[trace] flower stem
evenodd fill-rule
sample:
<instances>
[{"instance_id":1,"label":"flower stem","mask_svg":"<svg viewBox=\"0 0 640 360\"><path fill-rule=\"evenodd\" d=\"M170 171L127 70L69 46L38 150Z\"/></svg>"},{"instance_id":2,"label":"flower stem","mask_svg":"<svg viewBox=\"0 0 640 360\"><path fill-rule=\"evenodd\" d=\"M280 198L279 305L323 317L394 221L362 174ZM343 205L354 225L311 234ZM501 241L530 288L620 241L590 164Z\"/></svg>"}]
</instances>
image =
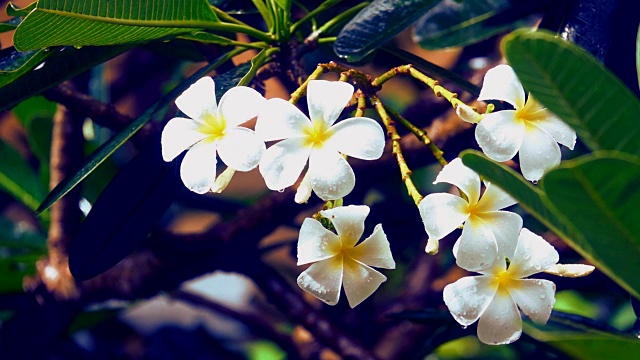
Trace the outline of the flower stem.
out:
<instances>
[{"instance_id":1,"label":"flower stem","mask_svg":"<svg viewBox=\"0 0 640 360\"><path fill-rule=\"evenodd\" d=\"M426 132L420 128L416 126L398 112L387 106L384 106L385 110L394 118L397 120L410 131L419 139L426 145L429 147L435 158L443 167L448 164L447 160L443 157L443 152L438 146L434 144L428 136Z\"/></svg>"},{"instance_id":2,"label":"flower stem","mask_svg":"<svg viewBox=\"0 0 640 360\"><path fill-rule=\"evenodd\" d=\"M357 100L357 108L354 117L362 117L367 107L366 100L366 98L364 94L361 90L357 90L355 96Z\"/></svg>"},{"instance_id":3,"label":"flower stem","mask_svg":"<svg viewBox=\"0 0 640 360\"><path fill-rule=\"evenodd\" d=\"M277 48L262 49L256 56L252 58L251 63L251 67L245 76L238 82L237 86L244 86L248 85L255 76L257 72L260 68L271 60L271 55L280 50Z\"/></svg>"},{"instance_id":4,"label":"flower stem","mask_svg":"<svg viewBox=\"0 0 640 360\"><path fill-rule=\"evenodd\" d=\"M249 27L251 27L251 26L241 21L221 10L215 6L211 5L211 7L214 12L218 17L219 19L230 23L234 23L238 25Z\"/></svg>"},{"instance_id":5,"label":"flower stem","mask_svg":"<svg viewBox=\"0 0 640 360\"><path fill-rule=\"evenodd\" d=\"M402 152L400 141L401 137L398 133L394 122L388 114L383 104L376 95L371 95L370 100L383 122L392 141L392 152L396 157L400 170L402 179L407 189L408 193L411 197L417 206L423 198L411 178L412 172L408 166Z\"/></svg>"},{"instance_id":6,"label":"flower stem","mask_svg":"<svg viewBox=\"0 0 640 360\"><path fill-rule=\"evenodd\" d=\"M305 23L306 21L310 20L315 23L315 16L323 12L342 0L327 0L321 4L315 9L307 13L304 17L293 24L290 28L290 33L295 33L301 25ZM315 31L315 25L314 28Z\"/></svg>"}]
</instances>

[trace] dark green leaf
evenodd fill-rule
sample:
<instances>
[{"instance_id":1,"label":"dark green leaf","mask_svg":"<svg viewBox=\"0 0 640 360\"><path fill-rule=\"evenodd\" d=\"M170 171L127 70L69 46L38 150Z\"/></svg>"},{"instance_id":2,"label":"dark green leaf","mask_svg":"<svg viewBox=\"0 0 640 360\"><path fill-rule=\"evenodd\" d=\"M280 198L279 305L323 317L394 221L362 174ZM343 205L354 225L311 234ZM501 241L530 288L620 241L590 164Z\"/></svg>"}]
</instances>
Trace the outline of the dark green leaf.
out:
<instances>
[{"instance_id":1,"label":"dark green leaf","mask_svg":"<svg viewBox=\"0 0 640 360\"><path fill-rule=\"evenodd\" d=\"M39 181L34 172L18 152L0 140L0 189L5 191L30 209L35 210L38 206L39 201L47 191Z\"/></svg>"},{"instance_id":2,"label":"dark green leaf","mask_svg":"<svg viewBox=\"0 0 640 360\"><path fill-rule=\"evenodd\" d=\"M0 33L8 32L9 31L14 30L17 26L12 24L6 23L0 23Z\"/></svg>"},{"instance_id":3,"label":"dark green leaf","mask_svg":"<svg viewBox=\"0 0 640 360\"><path fill-rule=\"evenodd\" d=\"M599 264L599 268L635 296L640 298L640 279L637 275L640 271L640 226L637 209L640 202L640 158L617 152L599 152L565 162L544 176L541 185L550 200L581 235L574 239L581 253L586 254L589 259Z\"/></svg>"},{"instance_id":4,"label":"dark green leaf","mask_svg":"<svg viewBox=\"0 0 640 360\"><path fill-rule=\"evenodd\" d=\"M640 88L640 27L639 25L636 40L636 69L638 80L638 84Z\"/></svg>"},{"instance_id":5,"label":"dark green leaf","mask_svg":"<svg viewBox=\"0 0 640 360\"><path fill-rule=\"evenodd\" d=\"M15 32L14 41L16 48L23 50L43 48L62 45L84 46L91 45L112 45L142 42L169 37L203 27L208 22L219 21L206 0L149 0L144 2L129 0L40 0L36 9L26 17Z\"/></svg>"},{"instance_id":6,"label":"dark green leaf","mask_svg":"<svg viewBox=\"0 0 640 360\"><path fill-rule=\"evenodd\" d=\"M131 160L114 178L96 201L80 229L76 238L71 241L69 248L69 267L74 277L80 281L92 278L106 271L136 249L171 204L181 186L181 182L176 165L179 161L167 163L162 160L160 141L153 141L150 146Z\"/></svg>"},{"instance_id":7,"label":"dark green leaf","mask_svg":"<svg viewBox=\"0 0 640 360\"><path fill-rule=\"evenodd\" d=\"M43 67L37 70L29 71L25 74L11 83L0 88L0 110L5 110L32 96L37 95L50 88L72 77L85 71L98 64L108 60L116 56L129 49L128 47L120 46L115 47L103 47L75 49L71 47L59 48L55 48L48 51L52 53L46 60Z\"/></svg>"},{"instance_id":8,"label":"dark green leaf","mask_svg":"<svg viewBox=\"0 0 640 360\"><path fill-rule=\"evenodd\" d=\"M7 257L0 257L0 293L8 293L23 292L23 279L24 277L35 273L35 263L41 256L41 254L26 254Z\"/></svg>"},{"instance_id":9,"label":"dark green leaf","mask_svg":"<svg viewBox=\"0 0 640 360\"><path fill-rule=\"evenodd\" d=\"M36 8L37 3L35 0L34 2L27 6L23 8L20 8L14 4L10 2L7 4L6 8L6 12L8 16L16 17L19 16L25 16L29 14L30 12Z\"/></svg>"},{"instance_id":10,"label":"dark green leaf","mask_svg":"<svg viewBox=\"0 0 640 360\"><path fill-rule=\"evenodd\" d=\"M334 50L338 56L345 58L349 61L358 61L405 29L436 4L438 0L376 0L361 11L342 29L334 46Z\"/></svg>"},{"instance_id":11,"label":"dark green leaf","mask_svg":"<svg viewBox=\"0 0 640 360\"><path fill-rule=\"evenodd\" d=\"M61 181L46 197L35 212L39 213L45 210L67 193L83 180L148 122L153 117L155 113L166 107L170 103L192 84L210 71L216 68L234 56L233 51L224 55L217 61L199 70L164 96L148 109L126 128L113 137L85 159L84 163L77 172ZM222 87L227 83L226 74L217 77L216 81L220 83L215 86Z\"/></svg>"},{"instance_id":12,"label":"dark green leaf","mask_svg":"<svg viewBox=\"0 0 640 360\"><path fill-rule=\"evenodd\" d=\"M501 32L524 26L528 22L523 18L540 8L540 2L520 2L512 0L492 0L466 1L444 0L435 6L416 22L413 33L413 39L425 49L439 49L457 46L463 46L481 41Z\"/></svg>"},{"instance_id":13,"label":"dark green leaf","mask_svg":"<svg viewBox=\"0 0 640 360\"><path fill-rule=\"evenodd\" d=\"M44 61L45 59L51 55L51 52L42 50L19 52L14 47L0 50L0 88L12 82L21 76L29 72Z\"/></svg>"},{"instance_id":14,"label":"dark green leaf","mask_svg":"<svg viewBox=\"0 0 640 360\"><path fill-rule=\"evenodd\" d=\"M569 125L576 130L579 138L592 149L619 150L633 154L640 154L640 102L628 88L584 50L549 33L544 32L517 31L504 38L502 47L506 57L525 87L532 95Z\"/></svg>"}]
</instances>

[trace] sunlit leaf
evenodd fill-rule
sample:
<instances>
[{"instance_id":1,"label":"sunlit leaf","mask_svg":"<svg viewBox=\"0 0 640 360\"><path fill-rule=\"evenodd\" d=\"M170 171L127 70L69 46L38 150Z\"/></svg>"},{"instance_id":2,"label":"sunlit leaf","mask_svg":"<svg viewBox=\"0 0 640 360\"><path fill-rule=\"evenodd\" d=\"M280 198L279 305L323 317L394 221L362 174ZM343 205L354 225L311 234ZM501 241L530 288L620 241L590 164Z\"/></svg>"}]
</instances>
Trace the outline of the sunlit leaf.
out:
<instances>
[{"instance_id":1,"label":"sunlit leaf","mask_svg":"<svg viewBox=\"0 0 640 360\"><path fill-rule=\"evenodd\" d=\"M21 50L38 49L61 45L85 46L90 45L110 45L136 43L173 36L203 27L208 22L216 22L218 19L206 0L150 0L145 2L130 0L40 0L36 9L27 16L18 27L14 36L14 45Z\"/></svg>"},{"instance_id":2,"label":"sunlit leaf","mask_svg":"<svg viewBox=\"0 0 640 360\"><path fill-rule=\"evenodd\" d=\"M593 150L619 150L633 154L640 154L640 102L630 90L614 75L607 70L594 58L585 51L574 45L546 32L517 31L504 38L502 45L503 52L526 89L538 100L574 129L582 141Z\"/></svg>"},{"instance_id":3,"label":"sunlit leaf","mask_svg":"<svg viewBox=\"0 0 640 360\"><path fill-rule=\"evenodd\" d=\"M338 56L345 58L349 61L358 61L385 43L410 25L438 2L437 0L375 0L365 8L343 27L334 46L334 50Z\"/></svg>"}]
</instances>

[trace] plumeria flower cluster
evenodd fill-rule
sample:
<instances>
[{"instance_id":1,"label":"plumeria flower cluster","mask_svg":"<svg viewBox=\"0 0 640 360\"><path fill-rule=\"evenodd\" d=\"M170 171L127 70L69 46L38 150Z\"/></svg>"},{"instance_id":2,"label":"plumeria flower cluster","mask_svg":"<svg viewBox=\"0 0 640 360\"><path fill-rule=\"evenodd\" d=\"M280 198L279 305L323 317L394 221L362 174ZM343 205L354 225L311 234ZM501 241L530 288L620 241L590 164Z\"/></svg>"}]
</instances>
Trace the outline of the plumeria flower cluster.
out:
<instances>
[{"instance_id":1,"label":"plumeria flower cluster","mask_svg":"<svg viewBox=\"0 0 640 360\"><path fill-rule=\"evenodd\" d=\"M212 190L218 192L225 188L234 171L248 171L258 166L268 188L275 190L281 190L294 184L308 163L308 168L296 195L296 202L306 202L313 191L323 200L333 200L341 198L350 193L355 185L355 175L344 155L366 160L380 159L385 145L384 131L374 119L363 117L350 118L335 124L342 111L353 96L354 88L349 83L318 80L309 81L307 91L310 119L295 106L284 99L265 100L258 92L248 87L239 86L231 89L223 95L218 106L216 102L214 81L209 76L199 80L176 99L176 106L190 118L178 117L171 119L162 132L162 153L165 161L171 161L183 151L188 149L181 166L181 177L186 187L193 191L201 194ZM232 172L225 172L216 182L216 153ZM256 132L239 125L257 116ZM282 140L267 149L264 142Z\"/></svg>"},{"instance_id":2,"label":"plumeria flower cluster","mask_svg":"<svg viewBox=\"0 0 640 360\"><path fill-rule=\"evenodd\" d=\"M297 280L298 285L303 289L329 305L336 305L339 299L341 286L343 286L349 305L353 308L370 296L387 278L371 266L387 269L395 269L395 264L390 250L390 246L381 224L376 225L372 234L363 241L358 243L364 232L364 222L370 211L368 206L351 206L339 207L319 212L322 216L330 220L337 233L328 230L317 220L310 218L305 219L300 230L298 245L298 266L313 263L309 268L300 274Z\"/></svg>"},{"instance_id":3,"label":"plumeria flower cluster","mask_svg":"<svg viewBox=\"0 0 640 360\"><path fill-rule=\"evenodd\" d=\"M471 123L478 123L475 132L476 139L483 152L490 158L496 161L503 162L511 159L519 152L520 167L524 177L528 180L535 181L539 180L545 172L559 164L561 157L559 143L572 150L576 141L576 132L536 101L530 94L525 98L525 91L512 68L507 65L498 65L486 73L481 91L478 100L500 100L512 105L514 109L498 111L480 116L465 105L458 106L457 112L462 119Z\"/></svg>"},{"instance_id":4,"label":"plumeria flower cluster","mask_svg":"<svg viewBox=\"0 0 640 360\"><path fill-rule=\"evenodd\" d=\"M533 321L544 325L549 318L555 299L555 286L552 281L530 279L526 277L545 271L556 275L576 277L586 275L593 271L593 266L576 264L568 265L557 264L559 257L555 249L541 237L522 227L523 222L519 215L501 209L514 205L516 201L500 189L486 182L485 192L481 195L481 178L457 158L443 168L434 183L445 182L456 186L465 198L446 193L436 193L427 195L418 206L429 238L426 251L432 253L437 251L438 241L463 224L462 234L454 246L453 250L457 265L468 271L479 272L481 276L465 277L445 287L443 294L444 301L455 320L465 327L478 320L478 338L486 344L507 344L519 339L522 329L522 321L518 308Z\"/></svg>"}]
</instances>

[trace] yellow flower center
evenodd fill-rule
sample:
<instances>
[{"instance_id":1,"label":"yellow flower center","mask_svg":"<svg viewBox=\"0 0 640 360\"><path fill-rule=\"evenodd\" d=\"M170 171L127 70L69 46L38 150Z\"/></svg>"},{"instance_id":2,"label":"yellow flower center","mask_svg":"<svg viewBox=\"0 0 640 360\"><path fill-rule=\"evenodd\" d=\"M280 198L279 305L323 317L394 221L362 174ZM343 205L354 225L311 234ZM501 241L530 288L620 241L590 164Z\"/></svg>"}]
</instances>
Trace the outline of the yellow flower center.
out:
<instances>
[{"instance_id":1,"label":"yellow flower center","mask_svg":"<svg viewBox=\"0 0 640 360\"><path fill-rule=\"evenodd\" d=\"M509 291L507 290L511 287L512 288L515 284L514 280L507 270L505 270L496 274L494 280L494 285L498 287L498 291L503 293Z\"/></svg>"},{"instance_id":2,"label":"yellow flower center","mask_svg":"<svg viewBox=\"0 0 640 360\"><path fill-rule=\"evenodd\" d=\"M214 114L205 114L202 119L205 124L201 124L199 130L203 133L208 135L213 140L218 140L222 138L226 133L226 122L224 118L215 116Z\"/></svg>"},{"instance_id":3,"label":"yellow flower center","mask_svg":"<svg viewBox=\"0 0 640 360\"><path fill-rule=\"evenodd\" d=\"M325 122L320 120L312 121L312 126L308 126L308 127L304 129L305 139L304 146L312 146L316 148L322 147L325 142L330 138L333 133Z\"/></svg>"},{"instance_id":4,"label":"yellow flower center","mask_svg":"<svg viewBox=\"0 0 640 360\"><path fill-rule=\"evenodd\" d=\"M545 110L541 108L538 102L530 96L529 97L525 104L522 108L516 110L515 114L515 118L525 122L530 121L535 121L548 116Z\"/></svg>"}]
</instances>

